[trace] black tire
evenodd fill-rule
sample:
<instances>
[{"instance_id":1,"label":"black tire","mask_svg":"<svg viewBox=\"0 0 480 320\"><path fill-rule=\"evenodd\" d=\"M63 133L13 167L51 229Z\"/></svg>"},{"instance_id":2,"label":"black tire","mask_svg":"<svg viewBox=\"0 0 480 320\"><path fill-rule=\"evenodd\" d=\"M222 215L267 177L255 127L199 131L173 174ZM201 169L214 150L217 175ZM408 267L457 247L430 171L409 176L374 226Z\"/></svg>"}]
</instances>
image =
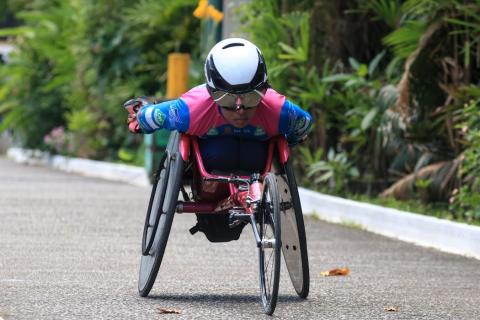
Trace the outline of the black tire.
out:
<instances>
[{"instance_id":1,"label":"black tire","mask_svg":"<svg viewBox=\"0 0 480 320\"><path fill-rule=\"evenodd\" d=\"M273 173L268 173L264 180L264 187L261 204L258 213L257 224L261 242L259 249L259 262L260 284L261 300L264 311L267 315L272 315L275 309L278 297L281 259L281 232L280 209L280 201L276 178Z\"/></svg>"},{"instance_id":2,"label":"black tire","mask_svg":"<svg viewBox=\"0 0 480 320\"><path fill-rule=\"evenodd\" d=\"M180 134L176 131L171 133L167 147L165 160L160 163L160 167L157 173L158 178L153 186L146 219L142 242L142 253L140 265L138 288L140 296L144 297L148 295L156 279L165 251L175 212L183 174L184 162L179 152Z\"/></svg>"},{"instance_id":3,"label":"black tire","mask_svg":"<svg viewBox=\"0 0 480 320\"><path fill-rule=\"evenodd\" d=\"M162 208L168 179L164 178L169 175L170 163L170 159L168 159L168 153L165 153L161 160L156 174L154 179L145 221L142 240L142 255L148 255L151 249L159 223L160 214L158 208ZM151 210L153 206L154 210Z\"/></svg>"},{"instance_id":4,"label":"black tire","mask_svg":"<svg viewBox=\"0 0 480 320\"><path fill-rule=\"evenodd\" d=\"M295 284L292 282L297 293L303 299L307 298L309 291L310 278L308 256L307 244L305 228L302 209L296 181L293 169L289 160L284 166L285 173L288 181L287 181L290 191L292 199L292 203L295 214L298 234L299 247L301 259L301 263L302 283Z\"/></svg>"}]
</instances>

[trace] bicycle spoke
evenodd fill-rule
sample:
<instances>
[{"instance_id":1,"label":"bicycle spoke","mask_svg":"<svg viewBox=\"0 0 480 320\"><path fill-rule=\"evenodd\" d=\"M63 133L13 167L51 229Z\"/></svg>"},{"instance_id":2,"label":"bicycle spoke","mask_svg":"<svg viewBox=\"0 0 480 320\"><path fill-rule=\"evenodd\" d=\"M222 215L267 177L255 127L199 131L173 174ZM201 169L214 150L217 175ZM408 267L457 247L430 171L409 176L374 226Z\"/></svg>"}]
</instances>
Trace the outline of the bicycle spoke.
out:
<instances>
[{"instance_id":1,"label":"bicycle spoke","mask_svg":"<svg viewBox=\"0 0 480 320\"><path fill-rule=\"evenodd\" d=\"M265 269L267 271L265 275L266 277L266 282L268 285L268 296L270 296L271 290L271 279L273 279L273 276L274 266L270 264L271 259L273 256L274 251L272 250L269 257L268 258ZM269 266L271 266L270 270L269 267Z\"/></svg>"}]
</instances>

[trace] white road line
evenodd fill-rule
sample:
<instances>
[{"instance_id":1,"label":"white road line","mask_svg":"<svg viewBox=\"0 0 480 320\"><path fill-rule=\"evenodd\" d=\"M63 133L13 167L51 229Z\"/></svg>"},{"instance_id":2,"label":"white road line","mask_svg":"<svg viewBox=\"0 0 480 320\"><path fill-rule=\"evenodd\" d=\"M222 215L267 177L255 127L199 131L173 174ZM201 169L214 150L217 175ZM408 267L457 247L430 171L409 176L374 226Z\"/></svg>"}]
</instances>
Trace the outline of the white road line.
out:
<instances>
[{"instance_id":1,"label":"white road line","mask_svg":"<svg viewBox=\"0 0 480 320\"><path fill-rule=\"evenodd\" d=\"M3 282L24 282L27 280L19 279L0 279L0 283ZM1 318L0 320L2 320Z\"/></svg>"}]
</instances>

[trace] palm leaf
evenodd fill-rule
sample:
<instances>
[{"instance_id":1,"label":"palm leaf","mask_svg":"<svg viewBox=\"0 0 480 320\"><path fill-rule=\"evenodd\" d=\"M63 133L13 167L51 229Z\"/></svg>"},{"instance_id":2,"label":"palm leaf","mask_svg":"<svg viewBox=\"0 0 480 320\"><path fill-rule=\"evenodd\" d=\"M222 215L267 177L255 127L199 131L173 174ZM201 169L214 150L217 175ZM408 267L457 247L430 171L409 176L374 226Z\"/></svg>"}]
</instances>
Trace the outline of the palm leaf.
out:
<instances>
[{"instance_id":1,"label":"palm leaf","mask_svg":"<svg viewBox=\"0 0 480 320\"><path fill-rule=\"evenodd\" d=\"M386 45L393 47L394 52L399 56L405 58L409 57L417 48L420 42L420 38L424 35L426 28L426 23L419 21L410 21L402 27L396 30L384 38L383 40Z\"/></svg>"}]
</instances>

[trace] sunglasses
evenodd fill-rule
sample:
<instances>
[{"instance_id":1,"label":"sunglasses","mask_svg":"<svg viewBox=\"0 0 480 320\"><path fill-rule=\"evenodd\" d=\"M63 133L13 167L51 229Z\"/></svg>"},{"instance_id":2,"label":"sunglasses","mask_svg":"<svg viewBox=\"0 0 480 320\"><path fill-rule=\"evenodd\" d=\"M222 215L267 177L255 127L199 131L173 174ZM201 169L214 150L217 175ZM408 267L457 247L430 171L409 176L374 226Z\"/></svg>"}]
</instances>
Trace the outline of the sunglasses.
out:
<instances>
[{"instance_id":1,"label":"sunglasses","mask_svg":"<svg viewBox=\"0 0 480 320\"><path fill-rule=\"evenodd\" d=\"M265 94L260 91L256 90L246 93L242 94L234 94L218 90L212 93L213 100L221 107L232 111L236 111L242 107L246 109L255 108L260 102L263 98Z\"/></svg>"}]
</instances>

